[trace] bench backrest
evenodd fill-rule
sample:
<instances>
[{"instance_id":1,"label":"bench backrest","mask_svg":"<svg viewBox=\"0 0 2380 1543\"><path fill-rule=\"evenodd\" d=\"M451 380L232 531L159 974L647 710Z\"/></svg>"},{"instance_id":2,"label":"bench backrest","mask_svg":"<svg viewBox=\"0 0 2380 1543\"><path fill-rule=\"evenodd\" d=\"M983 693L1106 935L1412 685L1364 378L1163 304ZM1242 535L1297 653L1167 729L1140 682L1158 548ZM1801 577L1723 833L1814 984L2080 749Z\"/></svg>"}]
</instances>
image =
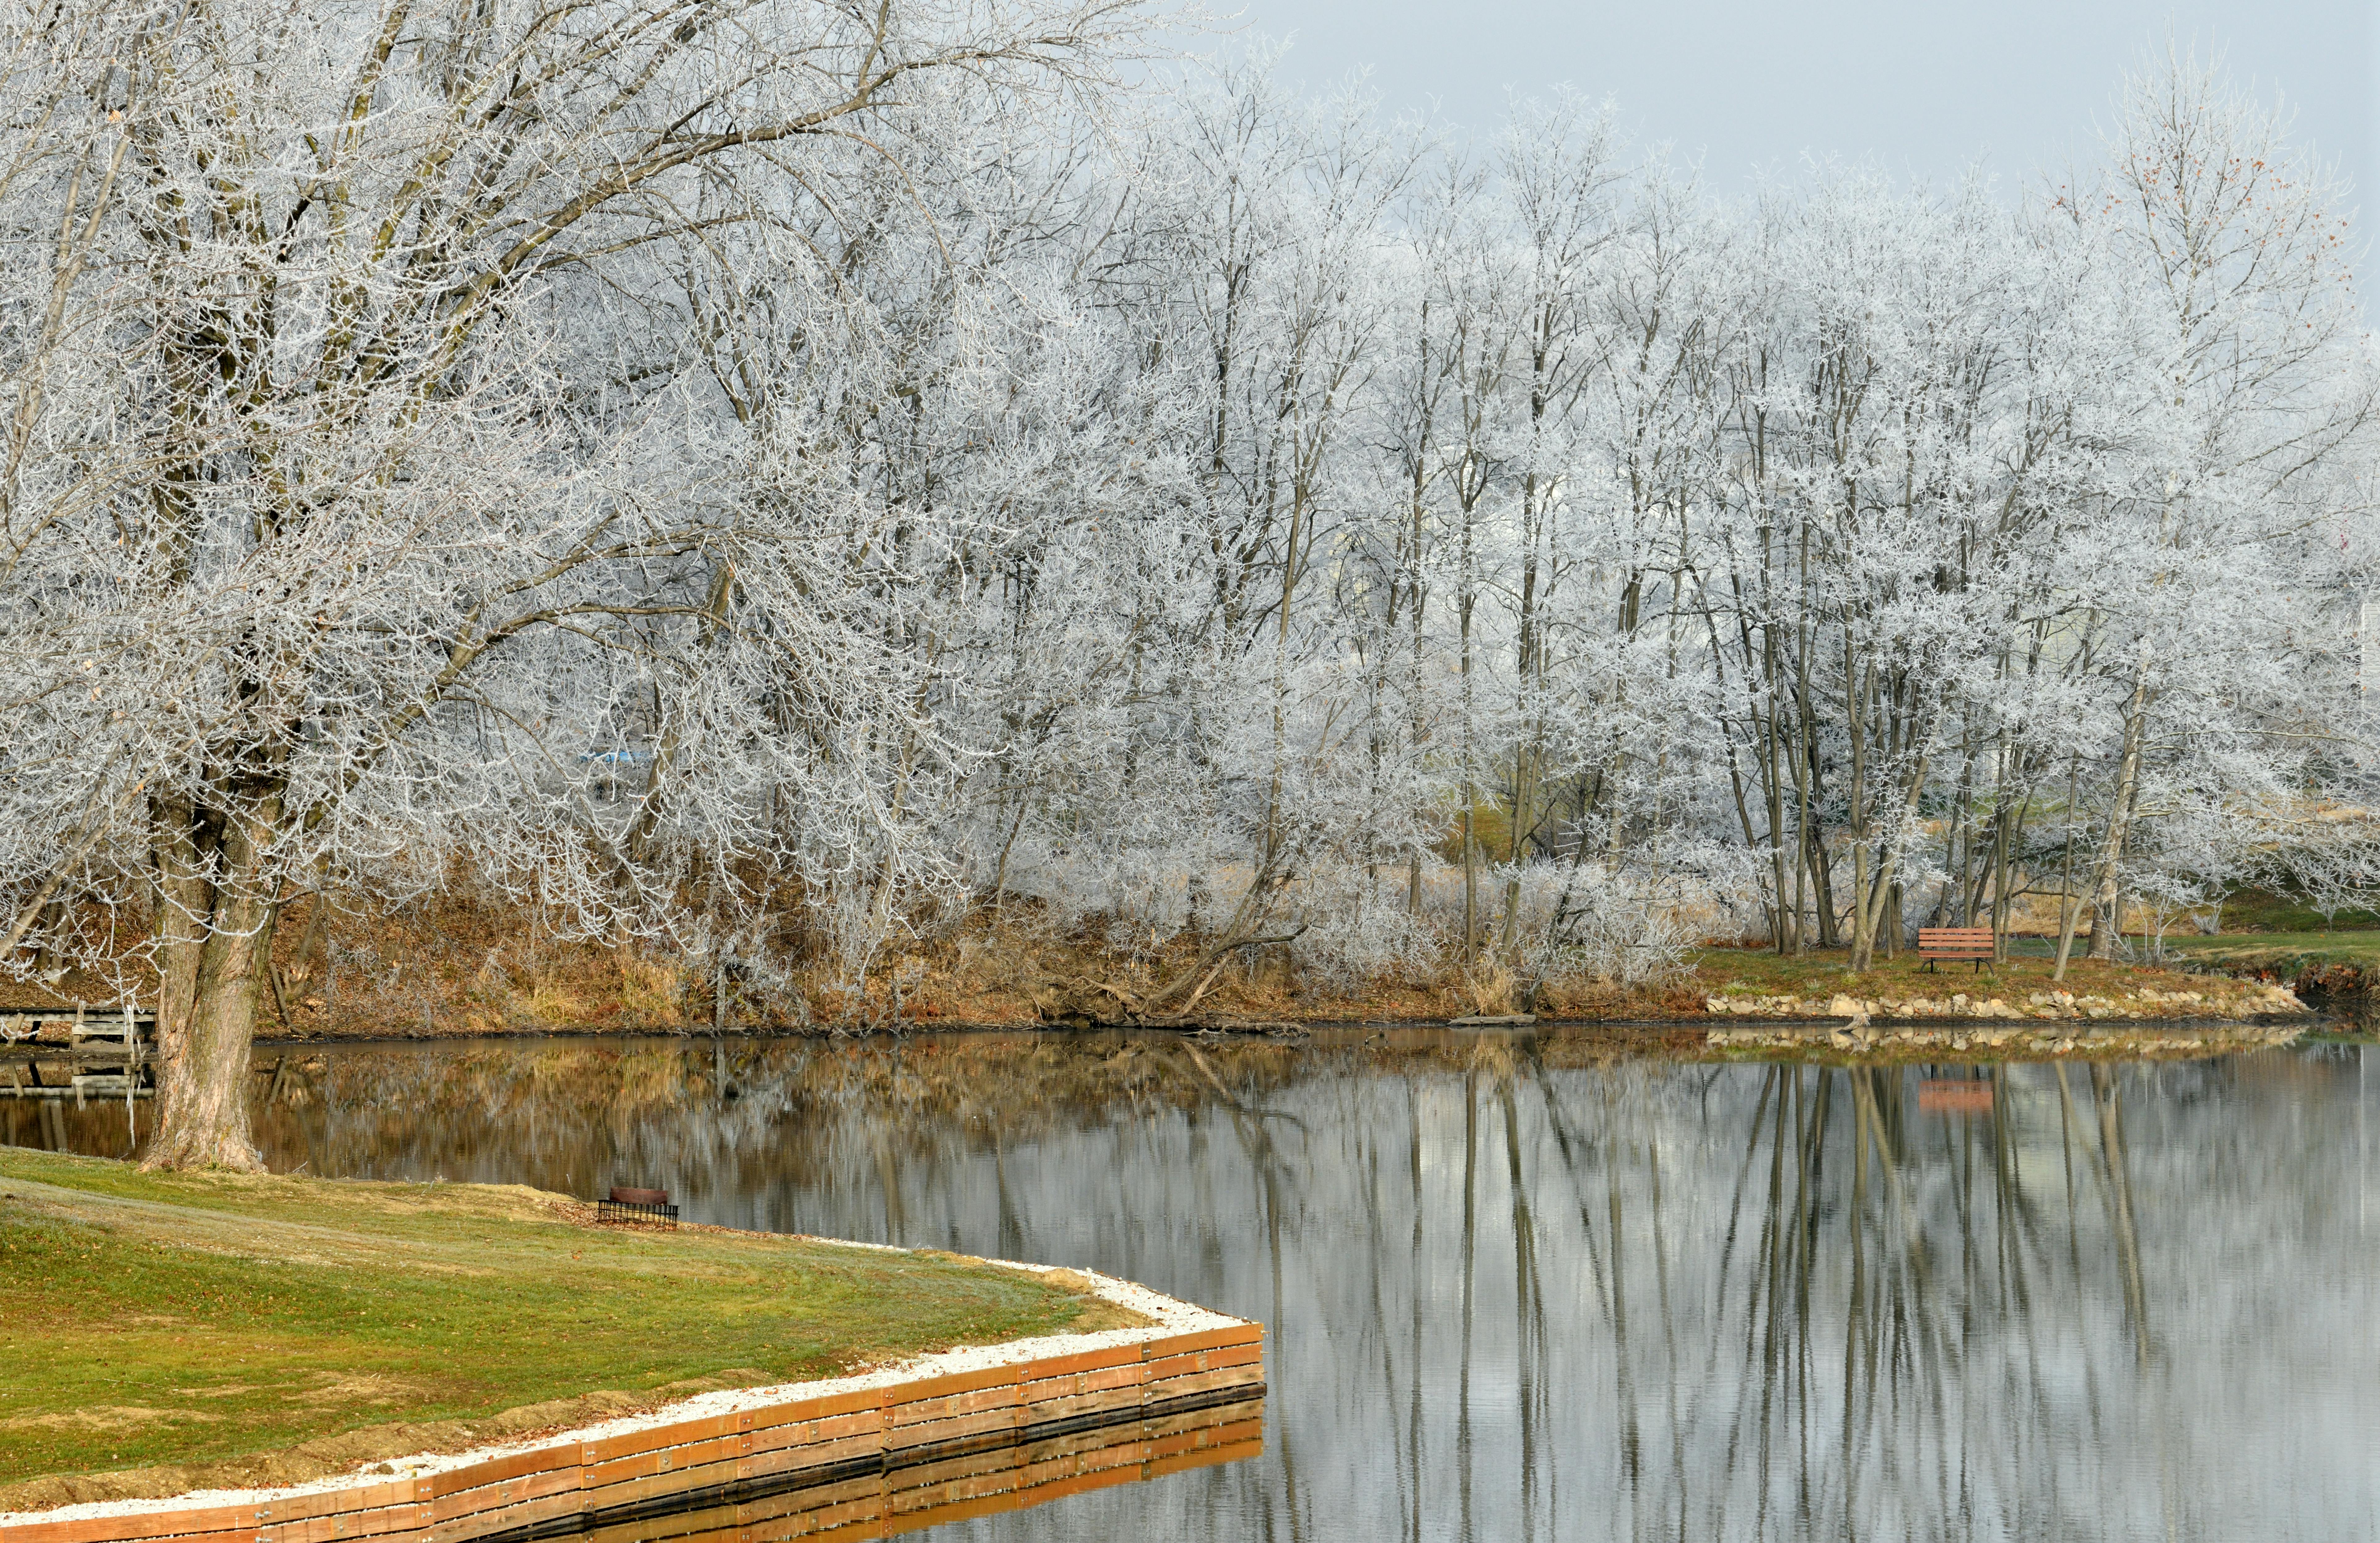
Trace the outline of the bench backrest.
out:
<instances>
[{"instance_id":1,"label":"bench backrest","mask_svg":"<svg viewBox=\"0 0 2380 1543\"><path fill-rule=\"evenodd\" d=\"M1920 928L1918 949L1921 954L1991 954L1995 947L1994 934L1990 928Z\"/></svg>"}]
</instances>

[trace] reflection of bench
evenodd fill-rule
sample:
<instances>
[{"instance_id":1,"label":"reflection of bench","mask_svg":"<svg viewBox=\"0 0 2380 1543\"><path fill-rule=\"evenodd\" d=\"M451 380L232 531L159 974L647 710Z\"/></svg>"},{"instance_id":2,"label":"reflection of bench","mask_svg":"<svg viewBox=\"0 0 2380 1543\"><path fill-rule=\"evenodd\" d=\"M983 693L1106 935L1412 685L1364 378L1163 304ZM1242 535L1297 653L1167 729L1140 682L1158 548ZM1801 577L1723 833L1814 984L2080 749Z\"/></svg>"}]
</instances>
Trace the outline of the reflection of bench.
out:
<instances>
[{"instance_id":1,"label":"reflection of bench","mask_svg":"<svg viewBox=\"0 0 2380 1543\"><path fill-rule=\"evenodd\" d=\"M1985 928L1921 928L1919 934L1919 954L1930 971L1939 960L1974 960L1978 973L1982 963L1993 959L1995 952L1993 929Z\"/></svg>"},{"instance_id":2,"label":"reflection of bench","mask_svg":"<svg viewBox=\"0 0 2380 1543\"><path fill-rule=\"evenodd\" d=\"M1990 1112L1994 1103L1994 1086L1989 1080L1973 1079L1929 1079L1919 1082L1918 1107L1922 1112Z\"/></svg>"},{"instance_id":3,"label":"reflection of bench","mask_svg":"<svg viewBox=\"0 0 2380 1543\"><path fill-rule=\"evenodd\" d=\"M670 1203L667 1190L613 1186L608 1198L597 1202L597 1220L601 1222L633 1223L649 1221L673 1228L677 1224L678 1209Z\"/></svg>"}]
</instances>

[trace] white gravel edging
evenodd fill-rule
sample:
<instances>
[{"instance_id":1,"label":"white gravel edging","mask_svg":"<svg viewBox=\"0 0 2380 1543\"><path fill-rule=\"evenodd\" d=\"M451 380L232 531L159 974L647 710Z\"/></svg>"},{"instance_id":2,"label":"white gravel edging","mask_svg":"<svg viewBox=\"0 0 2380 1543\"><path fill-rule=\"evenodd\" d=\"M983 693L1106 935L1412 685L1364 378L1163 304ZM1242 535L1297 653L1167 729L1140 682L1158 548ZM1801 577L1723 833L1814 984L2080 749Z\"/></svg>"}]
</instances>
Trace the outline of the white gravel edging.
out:
<instances>
[{"instance_id":1,"label":"white gravel edging","mask_svg":"<svg viewBox=\"0 0 2380 1543\"><path fill-rule=\"evenodd\" d=\"M452 1454L426 1454L385 1460L333 1476L280 1488L199 1490L168 1497L87 1502L37 1512L0 1513L0 1532L19 1525L198 1508L252 1505L442 1473L526 1452L596 1441L641 1430L821 1397L1245 1324L1242 1320L1164 1295L1136 1283L1086 1270L1073 1270L1100 1300L1150 1318L1148 1325L1089 1332L1042 1336L936 1353L841 1378L702 1392L650 1411L529 1440L488 1444ZM804 1235L803 1242L886 1252L911 1252L894 1246ZM984 1259L973 1261L1035 1274L1057 1273L1068 1267Z\"/></svg>"}]
</instances>

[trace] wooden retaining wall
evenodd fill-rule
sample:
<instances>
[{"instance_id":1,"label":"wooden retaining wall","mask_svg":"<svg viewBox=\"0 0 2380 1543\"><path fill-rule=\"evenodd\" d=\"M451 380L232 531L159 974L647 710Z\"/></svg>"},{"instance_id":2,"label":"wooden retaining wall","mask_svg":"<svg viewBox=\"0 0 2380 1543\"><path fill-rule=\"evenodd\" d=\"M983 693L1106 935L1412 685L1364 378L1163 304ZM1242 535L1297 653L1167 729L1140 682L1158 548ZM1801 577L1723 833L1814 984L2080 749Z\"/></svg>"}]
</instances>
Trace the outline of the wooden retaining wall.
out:
<instances>
[{"instance_id":1,"label":"wooden retaining wall","mask_svg":"<svg viewBox=\"0 0 2380 1543\"><path fill-rule=\"evenodd\" d=\"M368 1537L389 1543L520 1543L568 1535L613 1543L668 1538L769 1543L781 1538L881 1537L1184 1468L1232 1460L1261 1451L1262 1326L1240 1324L1070 1355L810 1398L584 1440L565 1440L441 1472L240 1505L173 1509L0 1526L5 1543L127 1543L181 1538L216 1543L324 1543Z\"/></svg>"}]
</instances>

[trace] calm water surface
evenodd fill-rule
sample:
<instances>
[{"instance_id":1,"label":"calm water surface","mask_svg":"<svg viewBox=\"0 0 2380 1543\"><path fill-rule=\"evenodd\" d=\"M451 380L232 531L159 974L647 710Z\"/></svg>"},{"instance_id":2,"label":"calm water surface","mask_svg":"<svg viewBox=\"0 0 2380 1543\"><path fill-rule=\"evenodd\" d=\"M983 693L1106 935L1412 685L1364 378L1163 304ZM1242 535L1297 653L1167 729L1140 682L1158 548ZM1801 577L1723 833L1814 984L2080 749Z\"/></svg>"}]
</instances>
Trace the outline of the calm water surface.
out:
<instances>
[{"instance_id":1,"label":"calm water surface","mask_svg":"<svg viewBox=\"0 0 2380 1543\"><path fill-rule=\"evenodd\" d=\"M330 1049L295 1059L258 1116L272 1167L342 1176L517 1182L589 1196L613 1182L667 1185L689 1219L1097 1268L1269 1326L1265 1455L943 1529L935 1537L1026 1539L2367 1539L2380 1537L2380 1196L2372 1195L2374 1088L2362 1045L2326 1045L2200 1062L1877 1070L1608 1060L1584 1040L1419 1032L1288 1043L1210 1043L1162 1036L978 1037L846 1043L585 1040ZM123 1145L96 1112L74 1120L77 1145ZM41 1145L30 1113L10 1138Z\"/></svg>"}]
</instances>

